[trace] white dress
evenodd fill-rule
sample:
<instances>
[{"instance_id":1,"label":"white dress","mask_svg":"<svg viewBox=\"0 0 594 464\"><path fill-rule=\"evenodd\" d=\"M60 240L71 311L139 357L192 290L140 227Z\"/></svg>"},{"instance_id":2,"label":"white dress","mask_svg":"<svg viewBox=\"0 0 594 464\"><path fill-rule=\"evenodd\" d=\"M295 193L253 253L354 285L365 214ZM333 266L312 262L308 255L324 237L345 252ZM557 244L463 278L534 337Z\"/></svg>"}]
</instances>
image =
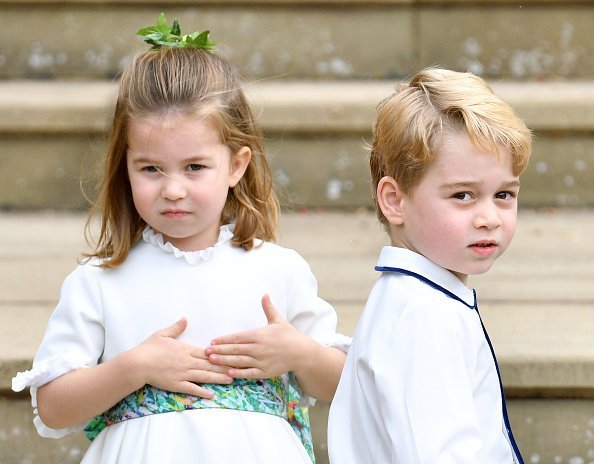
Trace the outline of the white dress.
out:
<instances>
[{"instance_id":1,"label":"white dress","mask_svg":"<svg viewBox=\"0 0 594 464\"><path fill-rule=\"evenodd\" d=\"M78 266L64 281L59 302L49 321L44 338L35 357L32 370L17 375L13 380L13 389L19 391L30 385L34 409L37 388L71 370L104 362L139 344L156 331L170 325L185 315L189 320L188 327L178 340L205 347L217 336L264 326L267 322L261 306L261 297L268 292L277 310L295 327L323 344L346 350L348 339L336 333L336 313L329 304L317 296L317 283L307 263L294 251L269 243L247 251L231 245L232 226L222 226L218 242L212 247L198 252L184 252L177 249L148 227L121 267L111 270L101 269L92 262ZM301 464L311 462L301 442L287 421L275 415L225 409L201 409L151 415L118 423L103 430L91 444L82 463L158 464L209 463L218 464L231 462ZM49 429L40 419L35 408L34 422L41 436L57 438L81 429L85 424L69 429Z\"/></svg>"},{"instance_id":2,"label":"white dress","mask_svg":"<svg viewBox=\"0 0 594 464\"><path fill-rule=\"evenodd\" d=\"M329 456L331 464L510 464L522 461L512 436L508 431L509 424L504 408L497 368L476 307L474 293L452 274L419 254L402 248L383 247L377 269L383 272L373 289L358 324L337 391L330 409L328 431Z\"/></svg>"}]
</instances>

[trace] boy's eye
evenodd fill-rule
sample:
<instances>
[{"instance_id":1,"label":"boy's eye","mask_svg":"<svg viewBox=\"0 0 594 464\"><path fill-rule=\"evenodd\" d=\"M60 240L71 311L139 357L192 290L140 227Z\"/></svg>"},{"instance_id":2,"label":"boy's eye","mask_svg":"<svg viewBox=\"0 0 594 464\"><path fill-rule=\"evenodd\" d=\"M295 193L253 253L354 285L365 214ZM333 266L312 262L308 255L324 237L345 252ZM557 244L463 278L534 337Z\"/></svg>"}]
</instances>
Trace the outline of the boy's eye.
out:
<instances>
[{"instance_id":1,"label":"boy's eye","mask_svg":"<svg viewBox=\"0 0 594 464\"><path fill-rule=\"evenodd\" d=\"M472 197L471 193L467 192L458 192L460 193L455 193L453 196L453 198L463 201L468 201L472 199Z\"/></svg>"},{"instance_id":2,"label":"boy's eye","mask_svg":"<svg viewBox=\"0 0 594 464\"><path fill-rule=\"evenodd\" d=\"M191 171L198 171L202 169L203 167L202 165L198 164L191 164L189 165L188 166L188 170Z\"/></svg>"},{"instance_id":3,"label":"boy's eye","mask_svg":"<svg viewBox=\"0 0 594 464\"><path fill-rule=\"evenodd\" d=\"M505 192L500 192L496 194L496 199L509 200L514 198L518 195L516 193L508 191L503 191Z\"/></svg>"}]
</instances>

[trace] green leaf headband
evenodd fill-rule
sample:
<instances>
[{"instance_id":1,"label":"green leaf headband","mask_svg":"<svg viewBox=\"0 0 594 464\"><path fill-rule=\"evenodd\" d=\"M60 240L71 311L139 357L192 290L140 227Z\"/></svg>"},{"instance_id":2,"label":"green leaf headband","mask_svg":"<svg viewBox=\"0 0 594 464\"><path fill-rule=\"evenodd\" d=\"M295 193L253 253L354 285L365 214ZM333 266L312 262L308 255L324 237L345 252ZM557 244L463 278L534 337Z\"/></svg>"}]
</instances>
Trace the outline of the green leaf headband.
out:
<instances>
[{"instance_id":1,"label":"green leaf headband","mask_svg":"<svg viewBox=\"0 0 594 464\"><path fill-rule=\"evenodd\" d=\"M161 13L158 18L156 26L151 26L139 29L136 34L144 37L144 41L152 45L151 49L156 50L163 47L182 48L198 48L203 49L208 52L213 52L216 42L209 40L208 37L210 31L198 32L182 36L178 21L174 20L171 28L167 23L164 13Z\"/></svg>"}]
</instances>

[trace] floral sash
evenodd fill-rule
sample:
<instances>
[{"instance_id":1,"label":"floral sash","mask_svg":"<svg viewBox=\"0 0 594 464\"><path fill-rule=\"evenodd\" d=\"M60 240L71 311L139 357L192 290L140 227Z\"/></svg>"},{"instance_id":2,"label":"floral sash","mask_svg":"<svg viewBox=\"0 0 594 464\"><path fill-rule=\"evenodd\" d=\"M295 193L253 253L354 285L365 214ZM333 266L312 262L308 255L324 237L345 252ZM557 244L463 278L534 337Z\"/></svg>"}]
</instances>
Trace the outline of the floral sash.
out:
<instances>
[{"instance_id":1,"label":"floral sash","mask_svg":"<svg viewBox=\"0 0 594 464\"><path fill-rule=\"evenodd\" d=\"M126 397L107 411L91 420L84 429L85 434L91 441L105 428L116 423L149 415L195 409L220 408L272 414L286 419L302 442L313 463L315 463L308 408L300 404L300 394L285 376L259 380L237 379L230 385L212 384L200 385L216 394L212 399L206 399L184 394L169 392L147 385Z\"/></svg>"}]
</instances>

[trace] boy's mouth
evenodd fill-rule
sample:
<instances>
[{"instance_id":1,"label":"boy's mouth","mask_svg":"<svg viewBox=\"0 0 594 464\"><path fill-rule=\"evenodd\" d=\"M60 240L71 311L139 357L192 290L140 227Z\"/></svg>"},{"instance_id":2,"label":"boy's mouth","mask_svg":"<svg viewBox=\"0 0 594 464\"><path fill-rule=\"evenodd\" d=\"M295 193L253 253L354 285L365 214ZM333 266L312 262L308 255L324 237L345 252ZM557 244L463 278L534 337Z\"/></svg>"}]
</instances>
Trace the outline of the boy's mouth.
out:
<instances>
[{"instance_id":1,"label":"boy's mouth","mask_svg":"<svg viewBox=\"0 0 594 464\"><path fill-rule=\"evenodd\" d=\"M469 248L473 250L476 253L483 256L489 256L493 254L498 246L496 242L490 241L480 241L469 245Z\"/></svg>"}]
</instances>

